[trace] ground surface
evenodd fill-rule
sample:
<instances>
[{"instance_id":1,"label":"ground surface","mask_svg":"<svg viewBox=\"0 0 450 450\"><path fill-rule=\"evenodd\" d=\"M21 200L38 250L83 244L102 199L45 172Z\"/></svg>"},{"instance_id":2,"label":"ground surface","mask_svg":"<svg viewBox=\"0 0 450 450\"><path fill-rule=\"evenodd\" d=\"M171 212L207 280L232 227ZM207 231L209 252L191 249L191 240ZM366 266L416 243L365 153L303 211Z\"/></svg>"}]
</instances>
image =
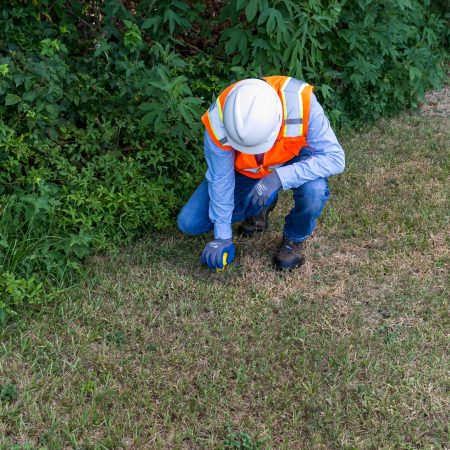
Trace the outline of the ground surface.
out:
<instances>
[{"instance_id":1,"label":"ground surface","mask_svg":"<svg viewBox=\"0 0 450 450\"><path fill-rule=\"evenodd\" d=\"M347 172L331 180L332 197L313 238L308 241L306 266L291 273L274 272L270 260L280 238L284 215L291 206L291 196L284 194L274 213L270 231L251 240L237 239L237 262L220 274L201 268L198 256L208 237L190 238L177 233L150 237L114 256L91 259L92 274L85 284L34 317L10 325L0 337L0 383L3 387L0 409L0 448L29 444L29 448L292 448L443 448L448 445L448 417L449 244L449 117L418 114L379 123L373 129L341 138L347 154Z\"/></svg>"},{"instance_id":2,"label":"ground surface","mask_svg":"<svg viewBox=\"0 0 450 450\"><path fill-rule=\"evenodd\" d=\"M432 116L450 117L450 85L447 85L442 89L428 92L425 97L424 105L421 105L422 114Z\"/></svg>"}]
</instances>

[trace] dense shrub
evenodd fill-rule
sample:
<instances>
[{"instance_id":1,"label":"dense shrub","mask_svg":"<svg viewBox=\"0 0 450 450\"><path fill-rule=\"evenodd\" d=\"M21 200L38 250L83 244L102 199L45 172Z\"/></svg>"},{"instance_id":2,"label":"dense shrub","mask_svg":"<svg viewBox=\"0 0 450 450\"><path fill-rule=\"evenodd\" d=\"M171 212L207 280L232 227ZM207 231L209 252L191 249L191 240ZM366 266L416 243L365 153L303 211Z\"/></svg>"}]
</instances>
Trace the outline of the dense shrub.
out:
<instances>
[{"instance_id":1,"label":"dense shrub","mask_svg":"<svg viewBox=\"0 0 450 450\"><path fill-rule=\"evenodd\" d=\"M442 60L446 29L446 24L436 5L432 8L430 1L399 0L338 0L303 2L288 0L273 3L266 0L233 0L222 11L222 20L228 20L231 26L220 35L225 49L234 64L271 74L286 73L316 85L316 91L335 121L342 125L350 122L360 124L411 106L415 106L417 97L422 95L427 87L438 85L443 72Z\"/></svg>"},{"instance_id":2,"label":"dense shrub","mask_svg":"<svg viewBox=\"0 0 450 450\"><path fill-rule=\"evenodd\" d=\"M413 0L338 0L299 2L292 0L171 1L124 1L36 0L32 2L10 0L0 8L0 301L1 321L21 303L36 301L49 293L48 286L63 282L70 274L81 270L80 261L94 249L105 249L149 230L162 229L171 224L175 213L203 174L201 113L221 88L238 78L266 74L288 74L316 84L316 91L336 125L364 123L413 105L426 88L438 85L444 71L446 30L444 17L445 3Z\"/></svg>"}]
</instances>

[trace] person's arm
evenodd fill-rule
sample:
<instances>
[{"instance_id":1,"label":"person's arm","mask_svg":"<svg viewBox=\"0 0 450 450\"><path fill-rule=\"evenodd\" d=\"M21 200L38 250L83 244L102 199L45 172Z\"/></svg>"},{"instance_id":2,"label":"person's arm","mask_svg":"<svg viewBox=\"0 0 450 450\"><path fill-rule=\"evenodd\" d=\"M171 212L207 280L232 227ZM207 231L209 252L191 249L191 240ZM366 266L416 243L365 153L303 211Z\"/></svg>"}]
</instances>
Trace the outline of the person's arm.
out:
<instances>
[{"instance_id":1,"label":"person's arm","mask_svg":"<svg viewBox=\"0 0 450 450\"><path fill-rule=\"evenodd\" d=\"M204 152L208 167L206 174L206 179L208 183L208 190L210 199L209 212L209 216L214 225L214 239L232 239L232 230L231 221L234 208L234 193L235 183L234 160L234 150L223 150L214 143L205 130L204 139Z\"/></svg>"},{"instance_id":2,"label":"person's arm","mask_svg":"<svg viewBox=\"0 0 450 450\"><path fill-rule=\"evenodd\" d=\"M321 106L314 95L312 93L308 132L306 137L307 145L306 149L313 153L310 157L304 160L278 168L276 171L281 181L284 190L298 187L307 182L318 178L322 178L341 173L345 167L345 157L343 149L339 143Z\"/></svg>"}]
</instances>

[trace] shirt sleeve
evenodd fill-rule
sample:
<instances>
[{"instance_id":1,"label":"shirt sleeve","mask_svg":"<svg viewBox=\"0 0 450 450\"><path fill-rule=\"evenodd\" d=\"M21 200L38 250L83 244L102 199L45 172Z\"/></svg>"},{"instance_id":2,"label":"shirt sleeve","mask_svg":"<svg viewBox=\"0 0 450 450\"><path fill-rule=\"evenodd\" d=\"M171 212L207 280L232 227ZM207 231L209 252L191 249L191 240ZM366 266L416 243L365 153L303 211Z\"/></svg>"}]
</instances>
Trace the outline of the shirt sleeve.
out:
<instances>
[{"instance_id":1,"label":"shirt sleeve","mask_svg":"<svg viewBox=\"0 0 450 450\"><path fill-rule=\"evenodd\" d=\"M205 130L204 139L204 151L208 169L206 173L206 179L208 183L208 191L210 199L209 210L209 217L214 225L214 235L215 239L232 239L232 228L231 224L234 207L234 197L235 181L234 162L235 154L234 150L224 150L215 145L208 133Z\"/></svg>"},{"instance_id":2,"label":"shirt sleeve","mask_svg":"<svg viewBox=\"0 0 450 450\"><path fill-rule=\"evenodd\" d=\"M345 157L344 152L336 137L322 108L314 94L312 94L308 133L306 137L307 145L306 149L311 153L311 156L298 162L281 167L275 170L279 176L284 190L298 187L309 181L334 175L341 173L345 167Z\"/></svg>"}]
</instances>

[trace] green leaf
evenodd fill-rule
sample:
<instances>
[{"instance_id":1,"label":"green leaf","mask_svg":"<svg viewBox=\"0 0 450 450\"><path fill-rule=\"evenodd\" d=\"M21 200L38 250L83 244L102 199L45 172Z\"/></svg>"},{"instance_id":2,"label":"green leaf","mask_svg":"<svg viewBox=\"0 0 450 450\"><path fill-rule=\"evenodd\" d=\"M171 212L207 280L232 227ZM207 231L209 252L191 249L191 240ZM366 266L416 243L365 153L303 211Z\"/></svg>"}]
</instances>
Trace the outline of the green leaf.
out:
<instances>
[{"instance_id":1,"label":"green leaf","mask_svg":"<svg viewBox=\"0 0 450 450\"><path fill-rule=\"evenodd\" d=\"M186 1L178 0L174 0L176 1L172 1L172 6L174 6L183 11L188 11L190 7Z\"/></svg>"},{"instance_id":2,"label":"green leaf","mask_svg":"<svg viewBox=\"0 0 450 450\"><path fill-rule=\"evenodd\" d=\"M253 41L251 45L252 45L253 48L261 48L267 50L271 47L270 46L268 42L265 39L259 38Z\"/></svg>"},{"instance_id":3,"label":"green leaf","mask_svg":"<svg viewBox=\"0 0 450 450\"><path fill-rule=\"evenodd\" d=\"M409 72L411 82L412 81L414 81L416 79L421 79L422 77L422 72L416 67L410 67Z\"/></svg>"},{"instance_id":4,"label":"green leaf","mask_svg":"<svg viewBox=\"0 0 450 450\"><path fill-rule=\"evenodd\" d=\"M270 14L266 24L266 28L267 34L271 35L273 31L275 28L275 16L272 14Z\"/></svg>"},{"instance_id":5,"label":"green leaf","mask_svg":"<svg viewBox=\"0 0 450 450\"><path fill-rule=\"evenodd\" d=\"M236 5L236 9L237 11L241 10L244 6L246 2L246 0L237 0Z\"/></svg>"},{"instance_id":6,"label":"green leaf","mask_svg":"<svg viewBox=\"0 0 450 450\"><path fill-rule=\"evenodd\" d=\"M139 110L144 111L150 111L154 109L154 105L152 103L146 102L139 105Z\"/></svg>"},{"instance_id":7,"label":"green leaf","mask_svg":"<svg viewBox=\"0 0 450 450\"><path fill-rule=\"evenodd\" d=\"M145 20L142 25L141 28L141 29L145 30L146 29L153 28L153 32L155 33L157 31L158 27L161 22L161 18L160 16L156 16Z\"/></svg>"},{"instance_id":8,"label":"green leaf","mask_svg":"<svg viewBox=\"0 0 450 450\"><path fill-rule=\"evenodd\" d=\"M268 9L264 9L260 15L257 22L257 26L263 25L265 23L271 12L272 8L266 8Z\"/></svg>"},{"instance_id":9,"label":"green leaf","mask_svg":"<svg viewBox=\"0 0 450 450\"><path fill-rule=\"evenodd\" d=\"M13 94L7 94L5 100L5 104L6 106L13 105L18 103L22 100L20 96Z\"/></svg>"},{"instance_id":10,"label":"green leaf","mask_svg":"<svg viewBox=\"0 0 450 450\"><path fill-rule=\"evenodd\" d=\"M276 16L277 26L277 39L278 43L282 43L283 37L288 37L289 35L285 22L282 15L279 11L276 11L275 18ZM284 39L287 44L288 40Z\"/></svg>"},{"instance_id":11,"label":"green leaf","mask_svg":"<svg viewBox=\"0 0 450 450\"><path fill-rule=\"evenodd\" d=\"M140 121L140 126L142 127L146 127L155 121L155 119L157 115L157 114L154 110L145 114Z\"/></svg>"},{"instance_id":12,"label":"green leaf","mask_svg":"<svg viewBox=\"0 0 450 450\"><path fill-rule=\"evenodd\" d=\"M0 64L0 76L4 77L8 74L9 70L8 64Z\"/></svg>"},{"instance_id":13,"label":"green leaf","mask_svg":"<svg viewBox=\"0 0 450 450\"><path fill-rule=\"evenodd\" d=\"M52 104L48 104L45 106L45 110L49 113L54 116L57 116L59 113L59 109L57 105Z\"/></svg>"},{"instance_id":14,"label":"green leaf","mask_svg":"<svg viewBox=\"0 0 450 450\"><path fill-rule=\"evenodd\" d=\"M187 19L176 13L172 10L167 8L164 14L164 21L165 23L169 22L169 31L172 36L174 34L175 28L177 24L181 27L185 28L185 29L189 28L191 24L190 23Z\"/></svg>"},{"instance_id":15,"label":"green leaf","mask_svg":"<svg viewBox=\"0 0 450 450\"><path fill-rule=\"evenodd\" d=\"M332 93L333 93L333 89L329 86L325 84L322 85L318 87L318 89L321 93L324 100L331 97Z\"/></svg>"},{"instance_id":16,"label":"green leaf","mask_svg":"<svg viewBox=\"0 0 450 450\"><path fill-rule=\"evenodd\" d=\"M255 17L257 13L258 7L258 5L257 0L250 0L245 9L245 14L248 22L251 22Z\"/></svg>"},{"instance_id":17,"label":"green leaf","mask_svg":"<svg viewBox=\"0 0 450 450\"><path fill-rule=\"evenodd\" d=\"M228 55L231 55L236 49L243 39L244 39L246 40L246 36L244 31L240 29L232 29L234 30L229 30L228 36L229 38L225 44L225 50Z\"/></svg>"}]
</instances>

